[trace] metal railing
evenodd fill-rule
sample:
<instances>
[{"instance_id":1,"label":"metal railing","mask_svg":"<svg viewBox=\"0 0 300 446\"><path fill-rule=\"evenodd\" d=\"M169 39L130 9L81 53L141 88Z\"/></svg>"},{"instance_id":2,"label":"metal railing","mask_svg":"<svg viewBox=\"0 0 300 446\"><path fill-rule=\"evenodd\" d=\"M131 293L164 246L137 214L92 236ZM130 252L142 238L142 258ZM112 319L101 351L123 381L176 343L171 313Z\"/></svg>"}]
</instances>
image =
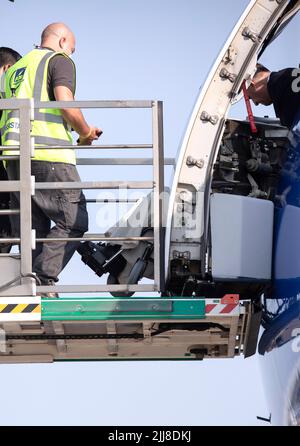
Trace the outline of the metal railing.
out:
<instances>
[{"instance_id":1,"label":"metal railing","mask_svg":"<svg viewBox=\"0 0 300 446\"><path fill-rule=\"evenodd\" d=\"M162 194L164 190L164 165L174 165L174 159L164 160L163 147L163 107L161 101L85 101L63 102L35 102L29 99L10 99L1 101L1 109L19 110L20 116L20 144L13 146L0 146L0 150L10 151L19 150L20 155L1 156L0 160L20 160L20 181L0 181L0 192L20 192L20 209L9 209L1 211L1 215L13 215L20 214L20 225L21 229L19 238L1 238L0 243L20 244L20 254L2 254L0 258L2 269L6 267L3 262L5 257L14 257L20 261L20 274L19 281L6 288L0 283L0 295L30 295L35 294L35 281L32 274L32 251L37 243L49 243L62 240L66 242L81 241L124 242L135 241L149 241L154 243L154 284L146 284L130 285L126 284L114 285L59 285L54 287L44 286L38 286L36 291L41 292L55 291L66 293L115 292L160 291L164 290L164 253L163 212ZM153 165L153 181L123 181L119 182L109 181L67 182L35 182L31 174L31 159L34 154L34 143L31 134L31 126L34 119L34 109L41 109L68 108L101 109L106 108L115 109L119 108L130 109L152 109L152 144L131 145L92 145L93 150L122 150L151 149L153 153L153 158L124 158L120 159L78 158L78 165L115 165L119 166L138 165ZM32 229L31 208L31 198L35 190L68 189L99 190L124 189L153 190L153 237L109 237L102 234L87 234L81 238L50 238L41 238L35 239ZM92 146L54 146L39 146L38 149L71 149L90 150ZM102 199L101 203L120 203L127 200L108 200ZM97 199L89 199L87 203L97 203ZM135 199L126 201L135 203Z\"/></svg>"}]
</instances>

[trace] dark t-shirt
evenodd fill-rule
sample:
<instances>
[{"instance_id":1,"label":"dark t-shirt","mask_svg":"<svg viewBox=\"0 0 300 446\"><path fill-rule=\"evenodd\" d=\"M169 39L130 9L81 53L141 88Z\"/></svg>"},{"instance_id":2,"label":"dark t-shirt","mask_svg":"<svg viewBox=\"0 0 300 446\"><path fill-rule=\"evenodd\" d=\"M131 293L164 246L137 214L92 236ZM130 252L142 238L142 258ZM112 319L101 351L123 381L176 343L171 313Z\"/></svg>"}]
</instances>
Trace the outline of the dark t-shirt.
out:
<instances>
[{"instance_id":1,"label":"dark t-shirt","mask_svg":"<svg viewBox=\"0 0 300 446\"><path fill-rule=\"evenodd\" d=\"M295 123L297 118L300 119L300 70L295 68L289 68L276 72L272 72L268 84L268 90L274 105L276 115L284 126L291 128Z\"/></svg>"},{"instance_id":2,"label":"dark t-shirt","mask_svg":"<svg viewBox=\"0 0 300 446\"><path fill-rule=\"evenodd\" d=\"M60 86L64 86L68 88L75 94L75 82L76 76L75 67L71 60L61 55L57 55L52 58L49 63L48 68L47 84L48 92L50 100L55 100L54 93L54 87Z\"/></svg>"}]
</instances>

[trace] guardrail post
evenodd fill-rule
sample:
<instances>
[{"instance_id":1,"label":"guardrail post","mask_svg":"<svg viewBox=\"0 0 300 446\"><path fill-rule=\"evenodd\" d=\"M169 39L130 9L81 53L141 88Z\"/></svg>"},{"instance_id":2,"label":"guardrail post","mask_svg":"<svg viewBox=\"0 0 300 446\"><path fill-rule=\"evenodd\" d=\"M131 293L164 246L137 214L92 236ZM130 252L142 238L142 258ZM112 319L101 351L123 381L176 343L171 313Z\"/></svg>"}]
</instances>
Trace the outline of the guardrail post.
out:
<instances>
[{"instance_id":1,"label":"guardrail post","mask_svg":"<svg viewBox=\"0 0 300 446\"><path fill-rule=\"evenodd\" d=\"M20 103L20 237L21 267L22 285L28 286L28 294L32 296L34 281L28 275L32 274L32 226L31 203L31 193L32 189L31 182L31 120L33 104L31 99L23 99Z\"/></svg>"},{"instance_id":2,"label":"guardrail post","mask_svg":"<svg viewBox=\"0 0 300 446\"><path fill-rule=\"evenodd\" d=\"M154 279L156 290L162 292L164 291L165 277L164 254L165 256L164 241L163 212L164 180L164 154L163 131L163 103L160 101L154 101L152 108L153 154L154 195L154 207L153 205L154 219Z\"/></svg>"}]
</instances>

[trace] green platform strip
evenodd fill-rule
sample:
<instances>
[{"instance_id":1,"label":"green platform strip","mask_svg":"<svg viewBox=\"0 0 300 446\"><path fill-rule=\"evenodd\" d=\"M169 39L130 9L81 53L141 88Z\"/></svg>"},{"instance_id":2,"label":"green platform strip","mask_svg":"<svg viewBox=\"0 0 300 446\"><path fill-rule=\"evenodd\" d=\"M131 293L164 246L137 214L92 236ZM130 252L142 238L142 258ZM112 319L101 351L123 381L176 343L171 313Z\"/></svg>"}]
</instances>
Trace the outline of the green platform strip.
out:
<instances>
[{"instance_id":1,"label":"green platform strip","mask_svg":"<svg viewBox=\"0 0 300 446\"><path fill-rule=\"evenodd\" d=\"M50 299L43 298L41 304L42 310L41 317L42 321L86 321L97 320L101 321L112 320L137 320L188 319L192 320L205 318L205 300L197 299L190 299L174 298L170 299L158 298L125 299L101 298L68 298Z\"/></svg>"}]
</instances>

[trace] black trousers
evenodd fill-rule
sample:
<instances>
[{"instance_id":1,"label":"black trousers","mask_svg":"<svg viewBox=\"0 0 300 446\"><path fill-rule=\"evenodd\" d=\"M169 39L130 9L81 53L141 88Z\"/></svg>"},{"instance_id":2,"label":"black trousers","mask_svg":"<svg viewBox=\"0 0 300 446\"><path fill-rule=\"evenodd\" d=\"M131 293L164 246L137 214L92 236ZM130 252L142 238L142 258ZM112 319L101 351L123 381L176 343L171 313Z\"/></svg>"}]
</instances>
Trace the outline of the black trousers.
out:
<instances>
[{"instance_id":1,"label":"black trousers","mask_svg":"<svg viewBox=\"0 0 300 446\"><path fill-rule=\"evenodd\" d=\"M88 230L88 217L85 197L81 190L63 190L41 190L36 192L32 199L32 226L36 231L36 238L73 238L82 237L84 233ZM54 242L37 244L37 248L33 253L33 270L37 275L43 284L50 284L58 281L58 276L69 261L78 247L80 242L68 242ZM35 182L79 182L80 178L75 165L63 163L55 163L44 161L32 161L31 166L31 172L35 177ZM19 179L19 163L16 161L10 161L7 166L8 179L15 180ZM12 216L11 221L13 234L18 238L20 231L20 221L19 216ZM20 208L19 194L11 193L11 204L12 208ZM51 222L55 223L51 228Z\"/></svg>"}]
</instances>

